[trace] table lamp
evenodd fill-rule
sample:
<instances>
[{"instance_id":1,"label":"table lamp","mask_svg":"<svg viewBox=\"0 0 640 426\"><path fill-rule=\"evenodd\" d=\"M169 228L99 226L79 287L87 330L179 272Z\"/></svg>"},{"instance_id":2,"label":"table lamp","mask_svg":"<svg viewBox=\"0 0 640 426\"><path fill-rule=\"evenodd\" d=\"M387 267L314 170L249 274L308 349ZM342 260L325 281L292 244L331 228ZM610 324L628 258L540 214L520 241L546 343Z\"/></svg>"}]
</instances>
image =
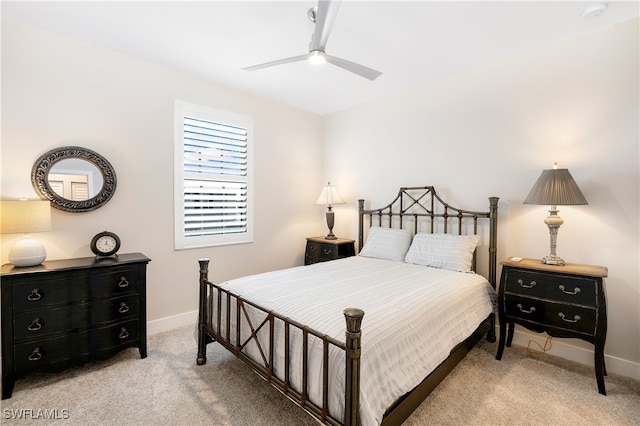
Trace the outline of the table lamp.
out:
<instances>
[{"instance_id":1,"label":"table lamp","mask_svg":"<svg viewBox=\"0 0 640 426\"><path fill-rule=\"evenodd\" d=\"M345 202L340 196L336 188L332 186L329 181L327 186L322 188L320 195L315 204L328 205L328 210L326 213L326 219L329 232L325 239L330 240L337 239L332 231L334 224L334 213L332 210L332 206L335 204L344 204Z\"/></svg>"},{"instance_id":2,"label":"table lamp","mask_svg":"<svg viewBox=\"0 0 640 426\"><path fill-rule=\"evenodd\" d=\"M587 205L588 203L575 181L567 169L559 169L557 163L554 163L553 168L544 170L522 204L545 205L550 205L549 215L544 222L548 225L550 236L550 255L542 258L542 263L553 265L565 265L564 260L556 254L557 233L559 228L564 222L562 218L558 216L557 205Z\"/></svg>"},{"instance_id":3,"label":"table lamp","mask_svg":"<svg viewBox=\"0 0 640 426\"><path fill-rule=\"evenodd\" d=\"M51 225L50 202L47 200L0 200L0 230L3 234L20 233L24 234L22 238L14 245L10 249L8 257L10 263L17 267L35 266L40 264L46 259L46 249L40 242L32 238L30 234L37 232L45 232L51 230Z\"/></svg>"}]
</instances>

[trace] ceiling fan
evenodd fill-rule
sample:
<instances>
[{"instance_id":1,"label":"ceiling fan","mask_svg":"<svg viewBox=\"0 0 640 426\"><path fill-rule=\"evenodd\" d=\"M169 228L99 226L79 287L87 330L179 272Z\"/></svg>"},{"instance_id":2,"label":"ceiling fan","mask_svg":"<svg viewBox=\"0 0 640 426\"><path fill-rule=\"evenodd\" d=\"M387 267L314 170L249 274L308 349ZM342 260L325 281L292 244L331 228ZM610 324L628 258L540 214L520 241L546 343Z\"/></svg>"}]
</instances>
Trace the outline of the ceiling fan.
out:
<instances>
[{"instance_id":1,"label":"ceiling fan","mask_svg":"<svg viewBox=\"0 0 640 426\"><path fill-rule=\"evenodd\" d=\"M326 54L325 49L334 22L340 5L340 0L320 0L317 7L311 8L308 13L309 18L315 23L315 27L309 47L309 52L305 54L246 67L241 69L248 71L252 71L274 66L288 63L308 60L311 64L320 64L327 62L368 79L372 81L379 77L382 73L368 67L340 58Z\"/></svg>"}]
</instances>

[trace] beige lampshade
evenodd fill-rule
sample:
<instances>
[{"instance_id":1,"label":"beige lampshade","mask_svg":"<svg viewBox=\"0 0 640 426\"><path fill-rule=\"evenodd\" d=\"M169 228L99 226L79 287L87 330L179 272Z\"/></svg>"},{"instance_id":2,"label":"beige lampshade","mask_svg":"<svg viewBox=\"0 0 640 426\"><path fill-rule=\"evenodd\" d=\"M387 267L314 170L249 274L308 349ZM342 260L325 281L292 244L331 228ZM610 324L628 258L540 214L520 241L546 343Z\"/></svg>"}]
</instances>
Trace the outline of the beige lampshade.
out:
<instances>
[{"instance_id":1,"label":"beige lampshade","mask_svg":"<svg viewBox=\"0 0 640 426\"><path fill-rule=\"evenodd\" d=\"M322 188L320 195L317 199L316 204L327 205L331 206L337 204L344 204L345 202L340 196L335 186L331 186L330 181L327 186Z\"/></svg>"},{"instance_id":2,"label":"beige lampshade","mask_svg":"<svg viewBox=\"0 0 640 426\"><path fill-rule=\"evenodd\" d=\"M560 205L587 205L588 203L575 181L567 169L554 169L545 169L536 182L523 203L525 204L559 206Z\"/></svg>"},{"instance_id":3,"label":"beige lampshade","mask_svg":"<svg viewBox=\"0 0 640 426\"><path fill-rule=\"evenodd\" d=\"M28 234L38 232L45 232L51 230L51 217L50 202L47 200L0 200L0 233L23 233Z\"/></svg>"}]
</instances>

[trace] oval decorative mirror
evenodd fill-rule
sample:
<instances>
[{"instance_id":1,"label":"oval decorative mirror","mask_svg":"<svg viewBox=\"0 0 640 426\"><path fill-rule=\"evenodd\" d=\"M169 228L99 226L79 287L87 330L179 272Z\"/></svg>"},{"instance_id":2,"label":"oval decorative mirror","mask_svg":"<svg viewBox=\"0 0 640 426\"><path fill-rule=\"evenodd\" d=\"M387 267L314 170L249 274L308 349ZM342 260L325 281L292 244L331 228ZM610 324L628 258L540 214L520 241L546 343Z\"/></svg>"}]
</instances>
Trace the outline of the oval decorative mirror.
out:
<instances>
[{"instance_id":1,"label":"oval decorative mirror","mask_svg":"<svg viewBox=\"0 0 640 426\"><path fill-rule=\"evenodd\" d=\"M66 146L48 151L35 162L31 172L31 179L33 187L41 199L50 199L52 207L69 212L85 212L97 209L106 203L114 194L117 182L115 171L111 165L105 158L93 151L85 148L74 146Z\"/></svg>"}]
</instances>

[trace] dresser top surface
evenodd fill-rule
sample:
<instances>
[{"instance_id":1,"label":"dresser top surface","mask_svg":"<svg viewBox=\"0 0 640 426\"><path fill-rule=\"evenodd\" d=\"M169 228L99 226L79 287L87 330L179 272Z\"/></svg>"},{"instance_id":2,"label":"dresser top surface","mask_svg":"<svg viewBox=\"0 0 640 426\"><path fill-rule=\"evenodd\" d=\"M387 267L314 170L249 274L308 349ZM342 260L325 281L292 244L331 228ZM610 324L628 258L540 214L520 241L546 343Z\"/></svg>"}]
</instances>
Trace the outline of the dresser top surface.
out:
<instances>
[{"instance_id":1,"label":"dresser top surface","mask_svg":"<svg viewBox=\"0 0 640 426\"><path fill-rule=\"evenodd\" d=\"M124 265L143 262L146 263L152 260L140 253L131 253L129 254L120 254L116 257L112 257L96 259L96 257L90 257L44 261L41 265L26 267L16 267L11 264L3 264L0 270L0 276L8 276L28 274L33 274L76 269L85 269Z\"/></svg>"},{"instance_id":2,"label":"dresser top surface","mask_svg":"<svg viewBox=\"0 0 640 426\"><path fill-rule=\"evenodd\" d=\"M510 257L502 261L501 265L506 266L547 272L568 274L589 276L596 277L607 277L608 273L608 268L603 266L592 265L573 263L567 263L561 266L557 265L550 265L542 263L540 259L530 259L524 258L519 261L512 261Z\"/></svg>"}]
</instances>

